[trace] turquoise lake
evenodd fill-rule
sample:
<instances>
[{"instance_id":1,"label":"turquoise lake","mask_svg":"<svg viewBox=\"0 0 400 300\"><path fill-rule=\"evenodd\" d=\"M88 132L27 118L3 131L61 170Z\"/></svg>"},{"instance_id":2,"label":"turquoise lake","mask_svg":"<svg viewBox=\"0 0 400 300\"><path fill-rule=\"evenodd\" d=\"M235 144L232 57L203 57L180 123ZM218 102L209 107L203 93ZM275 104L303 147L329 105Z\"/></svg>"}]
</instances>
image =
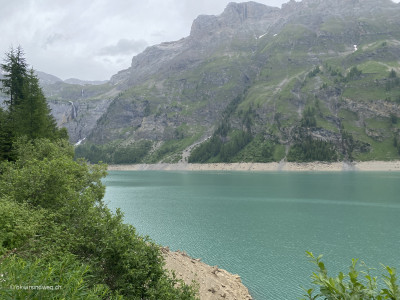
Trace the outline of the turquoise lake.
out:
<instances>
[{"instance_id":1,"label":"turquoise lake","mask_svg":"<svg viewBox=\"0 0 400 300\"><path fill-rule=\"evenodd\" d=\"M305 250L311 251L315 254L322 254L330 275L336 275L340 271L347 272L352 258L358 258L377 270L377 276L383 273L381 263L395 267L400 271L400 173L360 172L314 173L276 172L223 172L111 171L104 181L106 188L105 202L113 210L119 207L124 213L126 222L135 226L139 234L150 236L152 240L173 250L183 250L191 256L198 258L210 265L216 265L233 273L239 274L255 300L274 299L297 299L303 295L301 287L312 288L310 277L315 268L305 256Z\"/></svg>"}]
</instances>

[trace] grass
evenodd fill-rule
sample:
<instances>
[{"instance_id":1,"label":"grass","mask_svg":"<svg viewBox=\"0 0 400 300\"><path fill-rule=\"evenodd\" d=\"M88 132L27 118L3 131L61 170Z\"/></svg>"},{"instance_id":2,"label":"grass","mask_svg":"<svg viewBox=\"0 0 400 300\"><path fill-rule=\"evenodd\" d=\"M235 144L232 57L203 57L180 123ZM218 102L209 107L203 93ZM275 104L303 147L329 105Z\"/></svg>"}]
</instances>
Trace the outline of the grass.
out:
<instances>
[{"instance_id":1,"label":"grass","mask_svg":"<svg viewBox=\"0 0 400 300\"><path fill-rule=\"evenodd\" d=\"M280 144L275 146L273 157L274 157L274 161L276 161L278 162L283 159L286 155L285 149L285 145L280 145Z\"/></svg>"},{"instance_id":2,"label":"grass","mask_svg":"<svg viewBox=\"0 0 400 300\"><path fill-rule=\"evenodd\" d=\"M391 122L389 118L376 117L378 118L373 118L365 119L364 122L365 122L367 127L377 129L384 129L389 130L391 127ZM399 125L398 123L397 125Z\"/></svg>"},{"instance_id":3,"label":"grass","mask_svg":"<svg viewBox=\"0 0 400 300\"><path fill-rule=\"evenodd\" d=\"M388 94L383 87L377 86L376 83L371 84L371 85L359 83L352 83L352 84L346 87L343 93L343 97L358 101L370 101L383 100L387 98Z\"/></svg>"},{"instance_id":4,"label":"grass","mask_svg":"<svg viewBox=\"0 0 400 300\"><path fill-rule=\"evenodd\" d=\"M336 124L334 124L319 116L316 116L317 126L317 127L321 127L325 129L335 133L339 133L339 129L337 128Z\"/></svg>"},{"instance_id":5,"label":"grass","mask_svg":"<svg viewBox=\"0 0 400 300\"><path fill-rule=\"evenodd\" d=\"M355 160L365 161L372 160L379 160L386 161L399 159L400 157L398 153L396 148L393 145L393 138L389 138L382 141L383 142L378 142L370 138L368 139L367 139L373 150L367 153L358 153L354 154Z\"/></svg>"},{"instance_id":6,"label":"grass","mask_svg":"<svg viewBox=\"0 0 400 300\"><path fill-rule=\"evenodd\" d=\"M340 34L344 32L346 28L347 24L342 20L344 19L339 19L335 17L332 17L325 21L320 28L321 31L323 31L331 33Z\"/></svg>"},{"instance_id":7,"label":"grass","mask_svg":"<svg viewBox=\"0 0 400 300\"><path fill-rule=\"evenodd\" d=\"M367 61L357 66L364 74L367 73L376 74L374 75L380 76L380 78L384 77L388 77L387 76L391 68L390 67L390 66L380 62L376 61Z\"/></svg>"}]
</instances>

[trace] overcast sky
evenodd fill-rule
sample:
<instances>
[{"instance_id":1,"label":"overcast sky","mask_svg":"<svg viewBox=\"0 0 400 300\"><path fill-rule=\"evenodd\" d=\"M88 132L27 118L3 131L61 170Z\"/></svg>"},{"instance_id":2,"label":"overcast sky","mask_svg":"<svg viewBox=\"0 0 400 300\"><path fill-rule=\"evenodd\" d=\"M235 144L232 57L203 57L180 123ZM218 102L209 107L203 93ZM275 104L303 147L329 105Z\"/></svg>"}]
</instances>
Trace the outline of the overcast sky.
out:
<instances>
[{"instance_id":1,"label":"overcast sky","mask_svg":"<svg viewBox=\"0 0 400 300\"><path fill-rule=\"evenodd\" d=\"M199 14L220 15L230 0L68 0L0 0L0 30L1 34L0 47L1 61L4 61L4 53L8 52L11 46L21 45L25 52L29 64L35 69L66 79L71 77L88 80L101 80L108 79L118 71L129 67L133 56L143 51L146 47L168 41L178 40L189 35L192 22ZM257 2L272 6L279 7L289 0L258 0Z\"/></svg>"}]
</instances>

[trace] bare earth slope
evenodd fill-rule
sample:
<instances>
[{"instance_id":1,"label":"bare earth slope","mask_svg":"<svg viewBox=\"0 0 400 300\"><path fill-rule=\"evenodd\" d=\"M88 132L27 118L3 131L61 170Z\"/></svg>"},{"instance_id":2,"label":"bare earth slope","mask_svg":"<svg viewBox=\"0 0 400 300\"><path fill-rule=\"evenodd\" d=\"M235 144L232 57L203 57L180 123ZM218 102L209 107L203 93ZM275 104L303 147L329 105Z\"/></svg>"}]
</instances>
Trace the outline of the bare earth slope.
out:
<instances>
[{"instance_id":1,"label":"bare earth slope","mask_svg":"<svg viewBox=\"0 0 400 300\"><path fill-rule=\"evenodd\" d=\"M191 284L194 279L199 285L200 300L226 299L227 300L248 300L252 299L247 288L242 283L239 275L234 275L216 266L210 266L200 261L200 259L196 259L189 257L185 252L173 252L166 248L161 248L166 262L166 268L171 271L175 272L177 278L184 280L184 283Z\"/></svg>"}]
</instances>

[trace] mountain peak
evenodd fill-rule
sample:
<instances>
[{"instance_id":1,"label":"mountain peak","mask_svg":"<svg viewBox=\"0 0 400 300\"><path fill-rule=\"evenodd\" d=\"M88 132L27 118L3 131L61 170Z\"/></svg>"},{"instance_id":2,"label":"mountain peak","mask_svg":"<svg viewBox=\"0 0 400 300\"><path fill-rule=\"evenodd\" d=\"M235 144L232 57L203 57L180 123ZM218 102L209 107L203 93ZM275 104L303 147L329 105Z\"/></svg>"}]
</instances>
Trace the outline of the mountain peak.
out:
<instances>
[{"instance_id":1,"label":"mountain peak","mask_svg":"<svg viewBox=\"0 0 400 300\"><path fill-rule=\"evenodd\" d=\"M230 2L221 15L217 16L211 15L201 15L195 19L192 25L190 36L195 37L199 37L208 35L219 31L226 28L236 29L243 25L250 25L265 19L270 19L271 14L279 12L279 8L267 6L265 5L251 1L240 3Z\"/></svg>"},{"instance_id":2,"label":"mountain peak","mask_svg":"<svg viewBox=\"0 0 400 300\"><path fill-rule=\"evenodd\" d=\"M248 2L238 3L234 2L230 2L227 6L224 11L220 16L225 19L225 18L229 19L233 17L237 18L238 17L243 21L249 19L256 19L258 20L264 17L264 15L277 10L277 8L272 7L262 4L255 2L252 1Z\"/></svg>"}]
</instances>

